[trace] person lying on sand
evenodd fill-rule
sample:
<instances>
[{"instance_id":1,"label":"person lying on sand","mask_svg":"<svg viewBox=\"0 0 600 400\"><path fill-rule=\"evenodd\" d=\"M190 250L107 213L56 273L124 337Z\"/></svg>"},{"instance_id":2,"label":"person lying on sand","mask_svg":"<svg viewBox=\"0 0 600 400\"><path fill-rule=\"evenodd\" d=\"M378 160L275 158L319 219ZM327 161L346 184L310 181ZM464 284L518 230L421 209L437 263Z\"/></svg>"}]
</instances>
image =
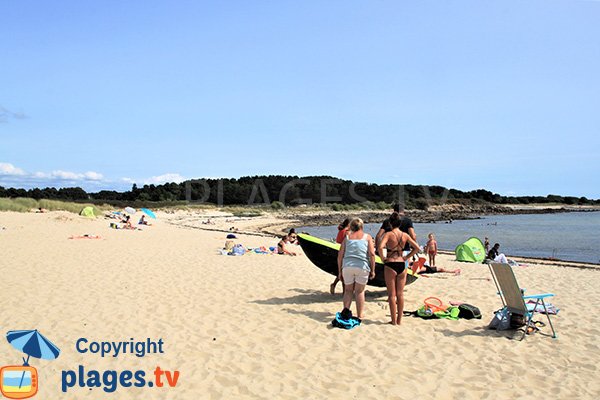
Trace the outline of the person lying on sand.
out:
<instances>
[{"instance_id":1,"label":"person lying on sand","mask_svg":"<svg viewBox=\"0 0 600 400\"><path fill-rule=\"evenodd\" d=\"M430 266L422 256L419 260L414 262L412 266L413 273L422 274L445 273L450 273L458 275L462 272L459 268L451 270L436 266Z\"/></svg>"}]
</instances>

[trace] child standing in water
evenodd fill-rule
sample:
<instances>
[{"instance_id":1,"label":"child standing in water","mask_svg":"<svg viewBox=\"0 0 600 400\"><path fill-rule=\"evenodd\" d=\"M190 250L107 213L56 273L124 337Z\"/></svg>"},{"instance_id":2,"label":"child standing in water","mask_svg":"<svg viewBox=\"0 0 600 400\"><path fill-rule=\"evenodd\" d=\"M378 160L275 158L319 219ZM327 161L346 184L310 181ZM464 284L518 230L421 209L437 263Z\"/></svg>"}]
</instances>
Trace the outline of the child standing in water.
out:
<instances>
[{"instance_id":1,"label":"child standing in water","mask_svg":"<svg viewBox=\"0 0 600 400\"><path fill-rule=\"evenodd\" d=\"M426 245L426 251L429 256L429 265L432 267L436 266L435 261L435 257L437 254L437 243L435 239L435 235L433 233L429 233L428 238L429 239Z\"/></svg>"}]
</instances>

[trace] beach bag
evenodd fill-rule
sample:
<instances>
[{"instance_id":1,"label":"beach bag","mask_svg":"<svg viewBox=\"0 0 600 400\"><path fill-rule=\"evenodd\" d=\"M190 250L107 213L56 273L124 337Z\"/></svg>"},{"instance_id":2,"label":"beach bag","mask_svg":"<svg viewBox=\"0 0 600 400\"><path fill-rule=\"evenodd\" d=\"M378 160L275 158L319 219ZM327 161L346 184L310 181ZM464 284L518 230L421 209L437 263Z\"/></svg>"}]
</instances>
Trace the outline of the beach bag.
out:
<instances>
[{"instance_id":1,"label":"beach bag","mask_svg":"<svg viewBox=\"0 0 600 400\"><path fill-rule=\"evenodd\" d=\"M437 319L437 317L434 313L433 310L426 305L422 305L422 306L412 313L411 314L415 316L419 317L423 319Z\"/></svg>"},{"instance_id":2,"label":"beach bag","mask_svg":"<svg viewBox=\"0 0 600 400\"><path fill-rule=\"evenodd\" d=\"M470 304L465 303L458 305L459 312L458 316L459 318L468 319L480 319L482 318L480 310L475 306L474 306Z\"/></svg>"},{"instance_id":3,"label":"beach bag","mask_svg":"<svg viewBox=\"0 0 600 400\"><path fill-rule=\"evenodd\" d=\"M246 252L245 248L240 244L238 244L234 246L232 250L232 255L237 256L241 256L245 254Z\"/></svg>"},{"instance_id":4,"label":"beach bag","mask_svg":"<svg viewBox=\"0 0 600 400\"><path fill-rule=\"evenodd\" d=\"M493 319L490 322L488 326L489 329L504 330L511 329L511 314L506 307L505 307L495 312Z\"/></svg>"}]
</instances>

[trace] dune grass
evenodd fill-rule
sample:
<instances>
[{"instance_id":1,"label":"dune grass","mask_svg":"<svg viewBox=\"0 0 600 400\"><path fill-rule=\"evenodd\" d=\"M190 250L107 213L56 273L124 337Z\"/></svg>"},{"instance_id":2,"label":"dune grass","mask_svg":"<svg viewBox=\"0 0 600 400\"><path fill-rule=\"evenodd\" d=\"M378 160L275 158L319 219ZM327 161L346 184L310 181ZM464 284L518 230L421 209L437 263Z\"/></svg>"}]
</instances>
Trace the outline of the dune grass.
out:
<instances>
[{"instance_id":1,"label":"dune grass","mask_svg":"<svg viewBox=\"0 0 600 400\"><path fill-rule=\"evenodd\" d=\"M92 206L96 215L102 215L103 211L108 207L104 206L101 206L84 203L78 203L44 199L38 200L30 198L0 198L0 211L29 212L41 208L50 211L66 211L78 214L81 211L83 207Z\"/></svg>"}]
</instances>

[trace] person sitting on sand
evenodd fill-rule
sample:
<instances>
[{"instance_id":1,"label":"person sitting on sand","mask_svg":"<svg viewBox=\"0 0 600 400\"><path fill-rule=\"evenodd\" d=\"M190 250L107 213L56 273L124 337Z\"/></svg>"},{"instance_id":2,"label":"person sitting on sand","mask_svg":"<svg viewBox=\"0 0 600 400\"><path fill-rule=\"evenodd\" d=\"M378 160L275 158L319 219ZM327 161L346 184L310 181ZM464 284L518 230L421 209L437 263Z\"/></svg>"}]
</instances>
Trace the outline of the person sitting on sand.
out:
<instances>
[{"instance_id":1,"label":"person sitting on sand","mask_svg":"<svg viewBox=\"0 0 600 400\"><path fill-rule=\"evenodd\" d=\"M134 230L137 228L133 226L130 220L128 220L125 224L124 222L122 229L129 229Z\"/></svg>"},{"instance_id":2,"label":"person sitting on sand","mask_svg":"<svg viewBox=\"0 0 600 400\"><path fill-rule=\"evenodd\" d=\"M383 259L384 263L384 270L391 321L391 325L400 325L404 306L404 288L406 281L408 261L420 250L418 243L408 234L399 230L402 223L402 217L397 213L393 213L389 220L393 230L384 234L379 244L379 254L384 254L384 249L387 249L387 256ZM403 250L408 243L412 250L408 251Z\"/></svg>"},{"instance_id":3,"label":"person sitting on sand","mask_svg":"<svg viewBox=\"0 0 600 400\"><path fill-rule=\"evenodd\" d=\"M499 253L500 244L499 243L495 243L493 247L489 252L487 256L487 258L494 261L499 263L508 264L508 261L506 257L503 253Z\"/></svg>"},{"instance_id":4,"label":"person sitting on sand","mask_svg":"<svg viewBox=\"0 0 600 400\"><path fill-rule=\"evenodd\" d=\"M345 287L343 298L343 307L350 310L353 293L356 301L357 317L363 319L363 315L365 300L365 288L368 280L375 278L375 251L373 238L368 234L364 233L364 222L359 218L355 218L349 224L349 233L342 243L338 255L338 278L343 280Z\"/></svg>"},{"instance_id":5,"label":"person sitting on sand","mask_svg":"<svg viewBox=\"0 0 600 400\"><path fill-rule=\"evenodd\" d=\"M288 235L284 235L281 239L278 244L278 254L283 255L289 255L296 256L297 254L293 251L289 250L287 246L288 242L289 244L289 239Z\"/></svg>"},{"instance_id":6,"label":"person sitting on sand","mask_svg":"<svg viewBox=\"0 0 600 400\"><path fill-rule=\"evenodd\" d=\"M434 266L436 265L435 260L435 256L436 258L438 248L437 247L437 241L435 240L435 236L433 233L429 233L428 238L429 239L425 247L425 251L427 255L428 253L429 259L429 265Z\"/></svg>"},{"instance_id":7,"label":"person sitting on sand","mask_svg":"<svg viewBox=\"0 0 600 400\"><path fill-rule=\"evenodd\" d=\"M125 215L125 217L120 221L124 224L123 225L121 229L130 229L135 230L136 228L132 225L131 218L129 215Z\"/></svg>"},{"instance_id":8,"label":"person sitting on sand","mask_svg":"<svg viewBox=\"0 0 600 400\"><path fill-rule=\"evenodd\" d=\"M342 244L348 234L350 219L346 218L342 223L338 225L338 233L336 239L336 243ZM335 293L335 289L337 285L340 280L339 276L336 276L334 280L330 285L330 292L333 296ZM342 286L344 290L344 284L342 279Z\"/></svg>"}]
</instances>

